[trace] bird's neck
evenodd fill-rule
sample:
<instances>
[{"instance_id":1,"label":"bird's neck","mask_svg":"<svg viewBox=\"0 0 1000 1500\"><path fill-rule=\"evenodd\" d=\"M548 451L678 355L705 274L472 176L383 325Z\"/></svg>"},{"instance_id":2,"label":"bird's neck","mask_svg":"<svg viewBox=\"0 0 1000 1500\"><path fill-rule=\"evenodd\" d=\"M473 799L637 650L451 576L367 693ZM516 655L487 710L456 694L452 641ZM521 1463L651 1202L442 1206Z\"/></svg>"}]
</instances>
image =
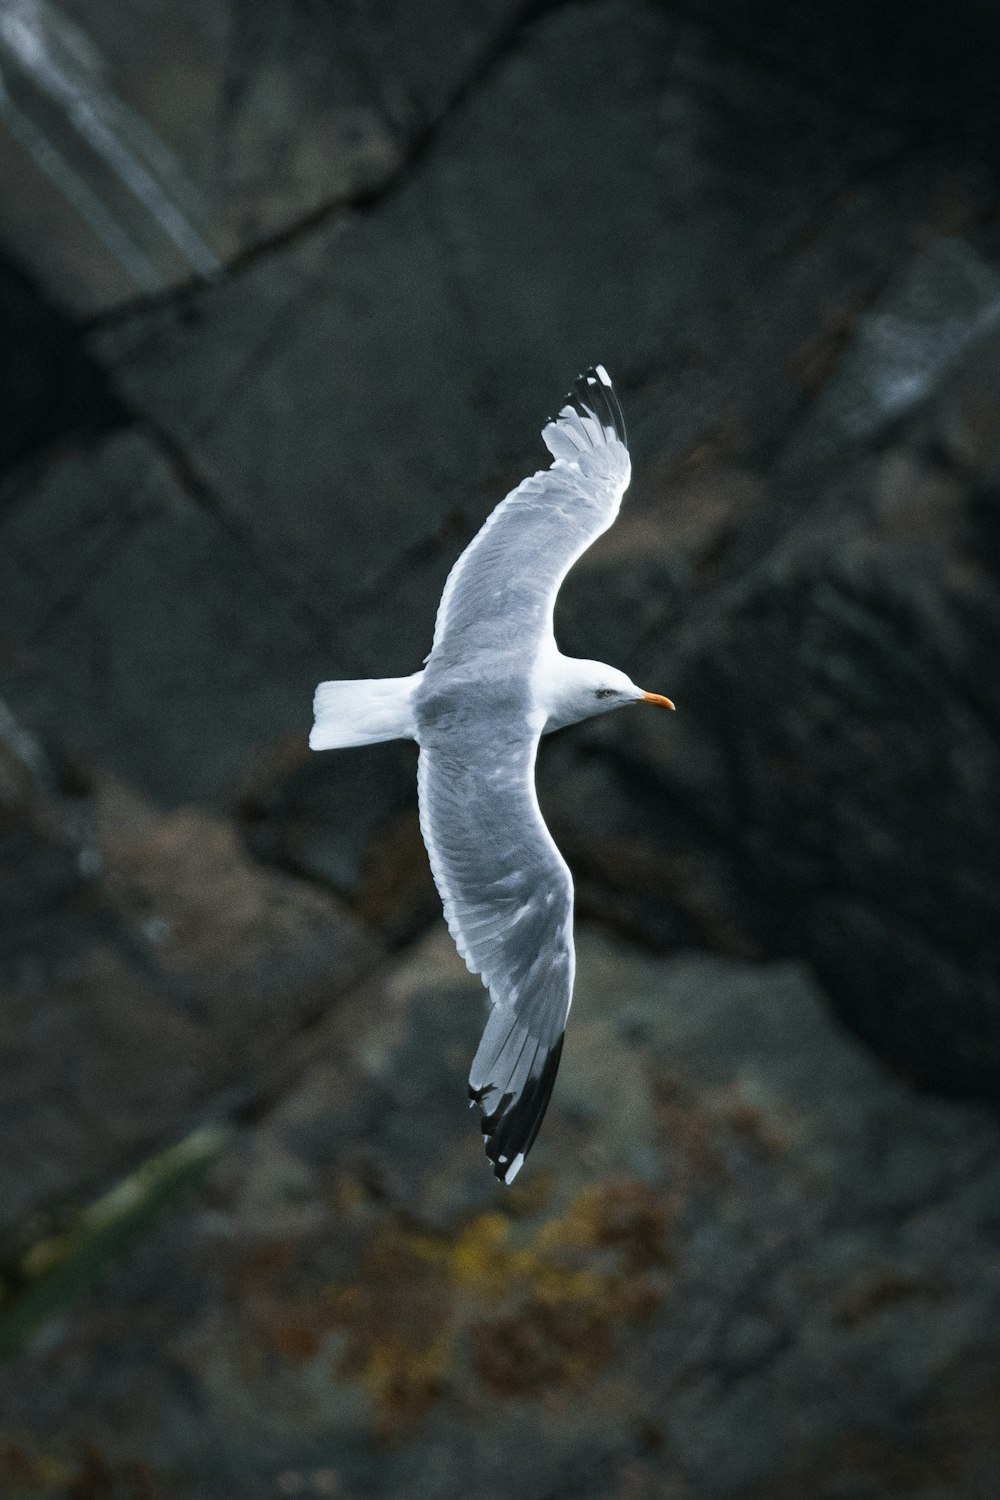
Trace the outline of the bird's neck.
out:
<instances>
[{"instance_id":1,"label":"bird's neck","mask_svg":"<svg viewBox=\"0 0 1000 1500\"><path fill-rule=\"evenodd\" d=\"M594 694L594 683L599 680L600 664L563 655L553 642L540 652L533 675L533 689L536 707L540 718L544 715L542 733L546 733L583 720L602 711Z\"/></svg>"}]
</instances>

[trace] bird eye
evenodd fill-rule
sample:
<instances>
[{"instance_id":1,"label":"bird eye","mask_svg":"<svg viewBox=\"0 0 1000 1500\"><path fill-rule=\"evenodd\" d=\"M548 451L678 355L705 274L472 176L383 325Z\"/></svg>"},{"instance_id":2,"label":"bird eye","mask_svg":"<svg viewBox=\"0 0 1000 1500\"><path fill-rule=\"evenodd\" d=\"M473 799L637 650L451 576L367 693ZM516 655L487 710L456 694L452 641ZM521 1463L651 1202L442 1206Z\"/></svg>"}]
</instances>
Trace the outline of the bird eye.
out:
<instances>
[{"instance_id":1,"label":"bird eye","mask_svg":"<svg viewBox=\"0 0 1000 1500\"><path fill-rule=\"evenodd\" d=\"M615 690L610 688L603 688L595 691L595 696L599 699L606 699L615 696Z\"/></svg>"}]
</instances>

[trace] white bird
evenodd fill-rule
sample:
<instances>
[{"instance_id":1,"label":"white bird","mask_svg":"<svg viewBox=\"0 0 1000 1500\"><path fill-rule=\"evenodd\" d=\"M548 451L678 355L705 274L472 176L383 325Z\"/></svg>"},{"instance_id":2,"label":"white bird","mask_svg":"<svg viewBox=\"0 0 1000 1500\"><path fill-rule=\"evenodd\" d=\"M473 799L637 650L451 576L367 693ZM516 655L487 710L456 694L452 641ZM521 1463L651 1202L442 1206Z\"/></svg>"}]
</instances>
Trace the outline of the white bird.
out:
<instances>
[{"instance_id":1,"label":"white bird","mask_svg":"<svg viewBox=\"0 0 1000 1500\"><path fill-rule=\"evenodd\" d=\"M512 1183L537 1135L552 1092L574 987L573 888L571 875L543 820L535 792L534 769L540 735L589 717L642 701L673 709L670 699L638 688L623 672L599 662L566 657L556 647L552 618L557 592L571 565L615 521L631 472L622 412L605 369L599 365L579 377L556 419L541 434L554 462L522 482L498 505L450 571L438 609L432 647L423 670L403 678L324 682L316 690L310 747L323 750L410 737L419 744L418 788L421 830L451 934L463 959L489 990L492 1010L469 1074L470 1099L481 1107L486 1150L498 1179Z\"/></svg>"}]
</instances>

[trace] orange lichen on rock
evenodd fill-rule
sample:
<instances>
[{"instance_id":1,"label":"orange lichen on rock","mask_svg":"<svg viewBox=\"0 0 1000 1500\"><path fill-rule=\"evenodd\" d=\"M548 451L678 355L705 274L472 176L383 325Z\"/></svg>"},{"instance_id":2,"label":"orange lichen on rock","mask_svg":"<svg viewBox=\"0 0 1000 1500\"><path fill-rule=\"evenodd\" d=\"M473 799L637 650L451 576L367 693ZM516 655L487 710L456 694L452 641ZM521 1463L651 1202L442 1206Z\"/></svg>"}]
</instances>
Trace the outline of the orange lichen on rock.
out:
<instances>
[{"instance_id":1,"label":"orange lichen on rock","mask_svg":"<svg viewBox=\"0 0 1000 1500\"><path fill-rule=\"evenodd\" d=\"M515 1395L534 1393L547 1387L582 1384L614 1355L618 1326L650 1315L664 1292L663 1268L667 1265L667 1220L663 1203L648 1185L626 1179L582 1191L563 1215L541 1226L531 1246L532 1270L519 1305L504 1316L476 1324L473 1329L475 1367L481 1380L497 1393ZM581 1257L587 1261L581 1268L573 1263Z\"/></svg>"},{"instance_id":2,"label":"orange lichen on rock","mask_svg":"<svg viewBox=\"0 0 1000 1500\"><path fill-rule=\"evenodd\" d=\"M667 1216L653 1189L639 1182L617 1181L578 1194L563 1213L532 1229L499 1211L476 1215L451 1235L387 1225L376 1231L364 1251L359 1278L329 1288L328 1316L347 1338L337 1374L360 1379L368 1392L378 1433L389 1437L422 1414L456 1372L465 1338L471 1342L473 1368L491 1391L514 1395L553 1385L580 1384L614 1354L618 1325L648 1315L661 1298L667 1254Z\"/></svg>"}]
</instances>

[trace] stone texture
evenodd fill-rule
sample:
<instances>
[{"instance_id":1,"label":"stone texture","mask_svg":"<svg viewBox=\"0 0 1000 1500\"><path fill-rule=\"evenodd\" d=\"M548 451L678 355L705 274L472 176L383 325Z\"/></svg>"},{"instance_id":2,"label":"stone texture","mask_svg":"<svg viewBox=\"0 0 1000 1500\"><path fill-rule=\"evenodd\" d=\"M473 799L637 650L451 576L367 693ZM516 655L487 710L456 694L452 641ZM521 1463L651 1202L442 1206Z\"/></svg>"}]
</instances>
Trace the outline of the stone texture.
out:
<instances>
[{"instance_id":1,"label":"stone texture","mask_svg":"<svg viewBox=\"0 0 1000 1500\"><path fill-rule=\"evenodd\" d=\"M855 129L811 100L781 86L762 93L755 76L653 11L614 4L567 10L546 19L453 118L418 172L374 214L339 221L184 304L136 316L96 335L93 345L128 402L166 428L288 581L337 615L394 584L398 570L457 516L465 533L480 522L545 413L596 349L625 385L706 333L728 301L764 280L769 264L827 197L888 148L885 138ZM427 636L431 621L424 606L411 623Z\"/></svg>"},{"instance_id":2,"label":"stone texture","mask_svg":"<svg viewBox=\"0 0 1000 1500\"><path fill-rule=\"evenodd\" d=\"M0 260L0 324L4 334L0 350L0 401L5 415L0 438L0 471L71 433L108 427L120 421L120 412L102 370L85 354L72 322L49 308L29 280L13 266Z\"/></svg>"},{"instance_id":3,"label":"stone texture","mask_svg":"<svg viewBox=\"0 0 1000 1500\"><path fill-rule=\"evenodd\" d=\"M332 1017L322 1054L193 1201L125 1259L62 1327L2 1375L5 1452L74 1468L74 1444L86 1443L108 1484L141 1468L146 1495L305 1494L463 1496L731 1496L860 1494L938 1500L942 1474L955 1494L986 1499L1000 1478L997 1430L997 1124L979 1110L918 1099L843 1038L804 971L792 964L760 967L695 953L659 961L583 932L578 993L560 1080L542 1139L514 1189L506 1193L486 1173L474 1119L463 1107L465 1070L481 1018L481 990L462 969L442 929Z\"/></svg>"},{"instance_id":4,"label":"stone texture","mask_svg":"<svg viewBox=\"0 0 1000 1500\"><path fill-rule=\"evenodd\" d=\"M384 4L375 21L363 8L263 1L250 7L226 0L118 0L96 7L87 0L9 0L0 16L0 181L5 187L4 239L9 250L32 270L58 304L78 312L100 312L195 277L216 275L222 264L318 214L384 187L504 39L519 10L513 0L443 3L422 12L419 25L406 5Z\"/></svg>"},{"instance_id":5,"label":"stone texture","mask_svg":"<svg viewBox=\"0 0 1000 1500\"><path fill-rule=\"evenodd\" d=\"M15 716L6 702L0 701L0 915L0 964L27 958L36 950L73 950L77 936L73 901L83 882L86 861L82 841L76 836L71 802L53 797L58 783L58 771L33 734Z\"/></svg>"},{"instance_id":6,"label":"stone texture","mask_svg":"<svg viewBox=\"0 0 1000 1500\"><path fill-rule=\"evenodd\" d=\"M876 307L859 320L851 342L817 403L799 441L817 457L842 456L847 449L870 442L924 401L968 349L1000 322L1000 277L960 239L940 236L906 266L898 281L884 292Z\"/></svg>"},{"instance_id":7,"label":"stone texture","mask_svg":"<svg viewBox=\"0 0 1000 1500\"><path fill-rule=\"evenodd\" d=\"M238 811L247 846L260 858L333 888L392 948L411 938L439 914L440 906L421 838L415 805L416 751L413 745L395 743L369 747L360 752L304 759L298 746L273 763L265 760L239 802Z\"/></svg>"},{"instance_id":8,"label":"stone texture","mask_svg":"<svg viewBox=\"0 0 1000 1500\"><path fill-rule=\"evenodd\" d=\"M849 101L876 116L907 126L919 138L950 139L959 151L994 155L997 136L997 101L989 59L1000 41L1000 19L992 6L979 0L962 0L951 10L892 2L872 8L862 0L850 0L836 8L786 0L681 0L678 11L707 25L725 42L839 100Z\"/></svg>"},{"instance_id":9,"label":"stone texture","mask_svg":"<svg viewBox=\"0 0 1000 1500\"><path fill-rule=\"evenodd\" d=\"M108 763L156 797L174 803L219 792L248 770L253 758L292 727L307 728L309 701L323 661L310 627L262 575L251 552L192 495L161 450L139 431L126 430L67 452L39 474L34 469L13 479L0 503L0 589L4 598L2 632L6 652L40 683L36 708L43 730L81 755Z\"/></svg>"},{"instance_id":10,"label":"stone texture","mask_svg":"<svg viewBox=\"0 0 1000 1500\"><path fill-rule=\"evenodd\" d=\"M543 803L563 845L583 866L586 901L632 928L660 942L700 941L738 953L795 953L813 962L841 1011L891 1063L929 1086L995 1097L1000 1070L995 926L997 850L991 831L1000 790L998 701L977 664L997 652L995 504L970 465L989 462L989 439L978 440L970 392L995 358L996 335L982 332L978 299L968 305L961 290L921 335L928 345L973 344L957 367L925 361L923 396L907 425L881 418L870 401L868 439L842 430L838 459L819 461L815 435L837 429L830 414L853 384L876 328L901 327L899 302L923 275L924 255L911 275L887 290L769 474L739 481L745 494L764 481L756 509L742 519L734 479L716 470L706 482L726 519L729 539L715 549L711 573L679 580L668 610L651 616L629 664L636 678L670 694L682 708L669 727L617 717L582 730L575 750L553 747L541 768ZM604 562L595 555L586 572L587 597L606 601L623 556ZM957 465L942 448L939 432L964 448ZM879 385L877 358L864 361L873 389ZM608 805L607 832L591 809ZM899 360L899 341L885 358Z\"/></svg>"},{"instance_id":11,"label":"stone texture","mask_svg":"<svg viewBox=\"0 0 1000 1500\"><path fill-rule=\"evenodd\" d=\"M108 782L73 800L83 808L51 799L39 809L27 796L0 804L0 830L5 861L16 862L18 884L8 877L0 891L3 943L0 947L0 1045L6 1082L0 1107L5 1144L0 1191L3 1236L28 1241L50 1214L75 1203L145 1152L173 1139L208 1113L246 1106L272 1086L280 1047L325 1013L347 985L372 965L377 951L364 930L326 894L249 860L229 823L204 811L182 810L165 817L116 783Z\"/></svg>"}]
</instances>

